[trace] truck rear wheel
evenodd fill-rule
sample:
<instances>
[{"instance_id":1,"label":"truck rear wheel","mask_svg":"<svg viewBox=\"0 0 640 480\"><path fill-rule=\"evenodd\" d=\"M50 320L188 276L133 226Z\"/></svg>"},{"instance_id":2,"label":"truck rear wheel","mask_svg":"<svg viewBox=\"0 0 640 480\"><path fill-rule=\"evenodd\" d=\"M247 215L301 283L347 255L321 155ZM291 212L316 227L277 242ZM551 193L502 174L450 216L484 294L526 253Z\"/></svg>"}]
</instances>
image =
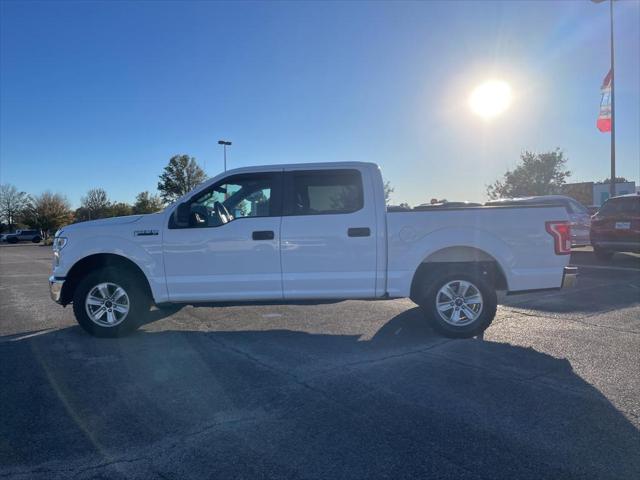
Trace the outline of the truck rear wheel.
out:
<instances>
[{"instance_id":1,"label":"truck rear wheel","mask_svg":"<svg viewBox=\"0 0 640 480\"><path fill-rule=\"evenodd\" d=\"M455 338L469 338L480 334L489 327L496 314L497 306L497 296L495 288L481 273L459 269L447 269L446 274L431 276L430 280L425 282L420 304L433 328L445 336Z\"/></svg>"},{"instance_id":2,"label":"truck rear wheel","mask_svg":"<svg viewBox=\"0 0 640 480\"><path fill-rule=\"evenodd\" d=\"M146 320L150 307L150 299L143 289L136 283L135 277L119 270L107 267L91 273L82 279L75 288L73 299L73 308L76 319L81 327L91 335L110 338L123 336L134 330Z\"/></svg>"}]
</instances>

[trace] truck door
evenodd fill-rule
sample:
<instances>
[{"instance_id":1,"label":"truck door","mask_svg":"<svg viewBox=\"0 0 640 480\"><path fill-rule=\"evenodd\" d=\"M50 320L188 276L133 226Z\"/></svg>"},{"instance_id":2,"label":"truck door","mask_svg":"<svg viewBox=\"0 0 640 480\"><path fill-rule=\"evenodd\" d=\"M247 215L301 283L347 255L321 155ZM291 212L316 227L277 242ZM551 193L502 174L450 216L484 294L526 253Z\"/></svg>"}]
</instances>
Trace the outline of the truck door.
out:
<instances>
[{"instance_id":1,"label":"truck door","mask_svg":"<svg viewBox=\"0 0 640 480\"><path fill-rule=\"evenodd\" d=\"M342 169L329 168L314 170L298 170L284 171L285 195L281 228L281 255L284 299L322 298L371 298L375 296L376 276L376 215L371 182L365 182L363 178L366 174L357 169Z\"/></svg>"},{"instance_id":2,"label":"truck door","mask_svg":"<svg viewBox=\"0 0 640 480\"><path fill-rule=\"evenodd\" d=\"M281 188L282 172L264 172L232 175L198 193L188 201L189 220L177 222L173 213L163 237L163 250L168 293L171 301L218 301L282 299L280 255Z\"/></svg>"}]
</instances>

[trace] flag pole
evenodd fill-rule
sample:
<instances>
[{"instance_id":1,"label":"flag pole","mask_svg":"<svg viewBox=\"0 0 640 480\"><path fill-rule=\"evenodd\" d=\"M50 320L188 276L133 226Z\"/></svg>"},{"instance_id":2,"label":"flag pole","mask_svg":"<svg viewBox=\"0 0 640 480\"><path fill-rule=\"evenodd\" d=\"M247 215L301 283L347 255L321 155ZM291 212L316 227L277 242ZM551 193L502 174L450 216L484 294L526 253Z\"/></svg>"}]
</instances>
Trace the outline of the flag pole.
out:
<instances>
[{"instance_id":1,"label":"flag pole","mask_svg":"<svg viewBox=\"0 0 640 480\"><path fill-rule=\"evenodd\" d=\"M615 155L615 85L614 62L614 46L613 13L613 0L609 0L610 6L610 58L611 64L610 68L611 74L611 139L610 152L611 170L610 179L610 197L614 197L616 193Z\"/></svg>"}]
</instances>

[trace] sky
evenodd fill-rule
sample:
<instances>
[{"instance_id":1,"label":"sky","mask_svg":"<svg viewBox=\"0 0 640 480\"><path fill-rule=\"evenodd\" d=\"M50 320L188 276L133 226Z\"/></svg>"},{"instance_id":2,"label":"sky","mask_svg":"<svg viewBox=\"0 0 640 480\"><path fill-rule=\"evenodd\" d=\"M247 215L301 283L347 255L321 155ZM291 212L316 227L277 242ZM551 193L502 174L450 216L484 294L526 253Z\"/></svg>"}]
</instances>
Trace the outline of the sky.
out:
<instances>
[{"instance_id":1,"label":"sky","mask_svg":"<svg viewBox=\"0 0 640 480\"><path fill-rule=\"evenodd\" d=\"M447 2L284 2L58 1L40 2L0 0L0 181L35 195L47 190L63 193L76 208L88 189L102 186L113 201L132 202L139 191L156 191L158 177L173 154L193 155L211 177L222 171L222 152L216 141L223 138L234 142L228 151L228 168L264 164L329 161L376 161L395 190L391 201L418 204L434 199L486 201L486 186L515 166L523 150L542 152L560 147L569 159L570 181L596 181L609 177L610 136L596 130L601 83L609 68L609 6L584 0L561 1ZM617 175L640 182L640 1L622 0L615 2ZM509 82L514 94L513 105L503 114L487 122L471 112L467 100L474 87L491 78Z\"/></svg>"}]
</instances>

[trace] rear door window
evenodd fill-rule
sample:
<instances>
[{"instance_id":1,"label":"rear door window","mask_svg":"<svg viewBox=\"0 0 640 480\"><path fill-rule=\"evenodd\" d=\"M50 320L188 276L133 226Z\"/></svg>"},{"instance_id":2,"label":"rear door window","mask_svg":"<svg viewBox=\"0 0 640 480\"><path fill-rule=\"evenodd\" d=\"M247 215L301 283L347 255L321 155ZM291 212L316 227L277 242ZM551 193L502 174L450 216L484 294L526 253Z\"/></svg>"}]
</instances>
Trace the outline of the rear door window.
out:
<instances>
[{"instance_id":1,"label":"rear door window","mask_svg":"<svg viewBox=\"0 0 640 480\"><path fill-rule=\"evenodd\" d=\"M358 170L343 169L336 170L295 171L288 174L288 191L285 211L285 215L306 215L345 214L355 212L363 208L363 187L361 175Z\"/></svg>"}]
</instances>

